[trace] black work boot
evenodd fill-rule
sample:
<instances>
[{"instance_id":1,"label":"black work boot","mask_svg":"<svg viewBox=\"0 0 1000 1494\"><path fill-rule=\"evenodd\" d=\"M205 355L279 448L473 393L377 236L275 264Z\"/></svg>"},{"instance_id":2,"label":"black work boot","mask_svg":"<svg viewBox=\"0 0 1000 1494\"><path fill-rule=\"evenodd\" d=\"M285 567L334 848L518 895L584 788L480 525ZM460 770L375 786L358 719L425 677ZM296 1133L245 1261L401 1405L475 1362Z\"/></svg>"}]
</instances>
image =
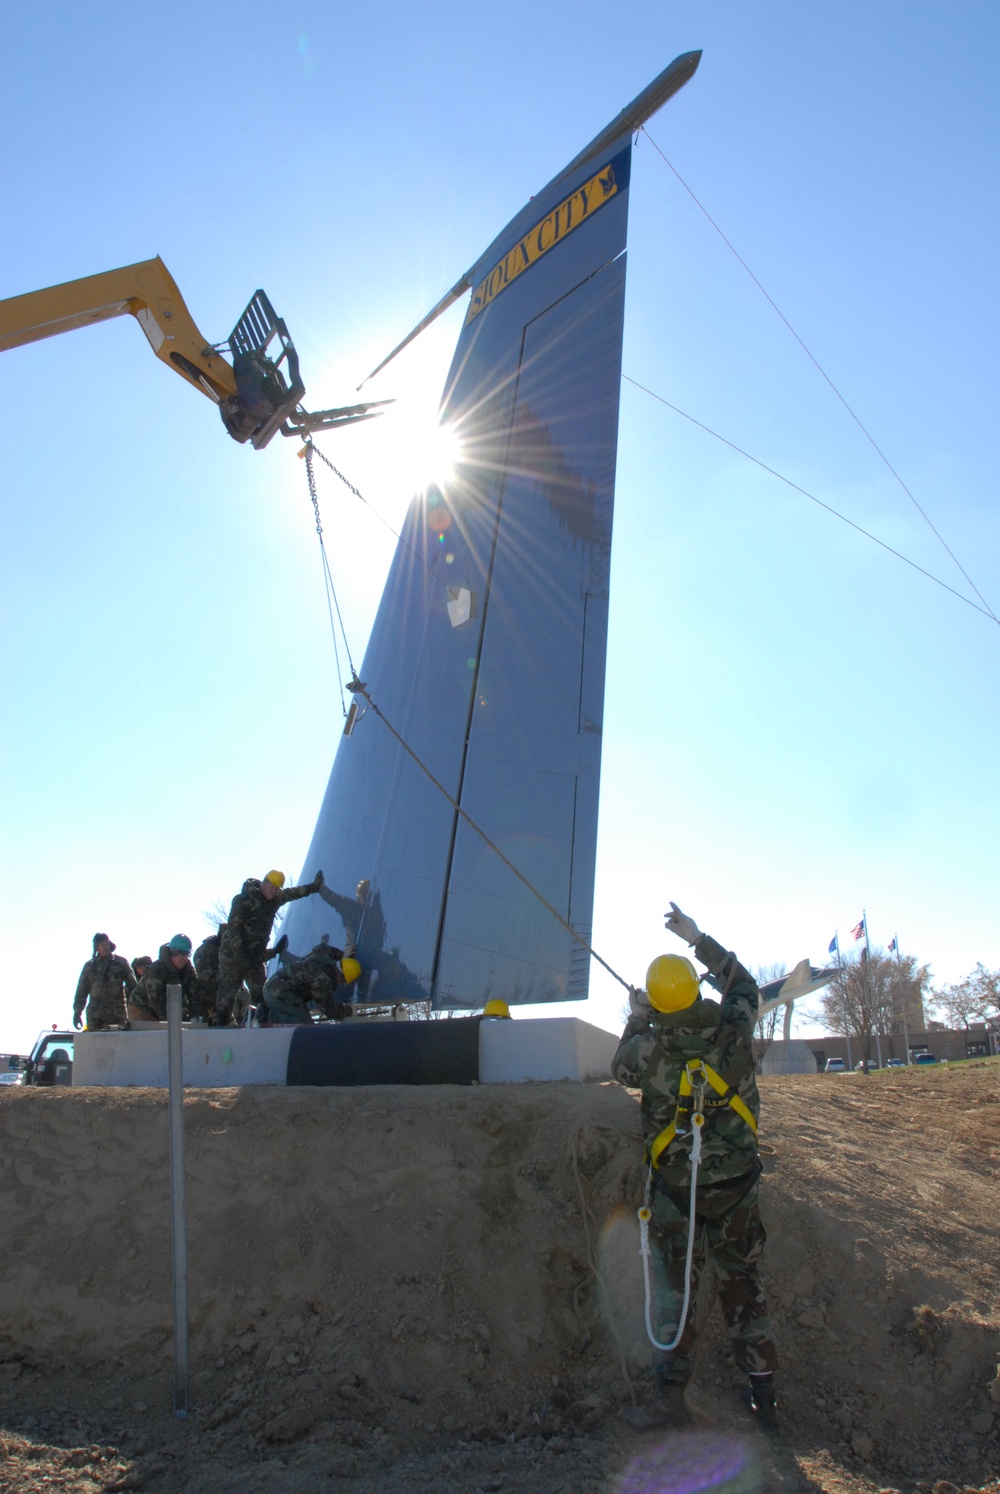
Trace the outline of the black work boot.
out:
<instances>
[{"instance_id":1,"label":"black work boot","mask_svg":"<svg viewBox=\"0 0 1000 1494\"><path fill-rule=\"evenodd\" d=\"M625 1407L622 1414L628 1425L638 1431L662 1429L679 1431L691 1427L691 1418L685 1400L685 1387L681 1383L660 1381L655 1398L649 1405Z\"/></svg>"},{"instance_id":2,"label":"black work boot","mask_svg":"<svg viewBox=\"0 0 1000 1494\"><path fill-rule=\"evenodd\" d=\"M775 1393L773 1372L759 1375L750 1375L744 1394L746 1404L760 1429L767 1434L772 1435L778 1432L777 1403Z\"/></svg>"}]
</instances>

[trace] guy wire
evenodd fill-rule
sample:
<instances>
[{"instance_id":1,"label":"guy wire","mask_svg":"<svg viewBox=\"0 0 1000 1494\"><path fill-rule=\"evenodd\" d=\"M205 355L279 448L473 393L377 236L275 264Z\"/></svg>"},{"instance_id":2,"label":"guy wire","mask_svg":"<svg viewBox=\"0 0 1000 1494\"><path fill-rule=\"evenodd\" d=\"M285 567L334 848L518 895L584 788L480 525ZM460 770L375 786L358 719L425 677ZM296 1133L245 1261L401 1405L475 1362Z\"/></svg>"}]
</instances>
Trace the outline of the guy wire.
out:
<instances>
[{"instance_id":1,"label":"guy wire","mask_svg":"<svg viewBox=\"0 0 1000 1494\"><path fill-rule=\"evenodd\" d=\"M934 524L866 427L792 325L720 227L690 187L643 126L640 130L723 241L810 360L919 513L982 603L982 609L995 622L1000 622L993 610Z\"/></svg>"},{"instance_id":2,"label":"guy wire","mask_svg":"<svg viewBox=\"0 0 1000 1494\"><path fill-rule=\"evenodd\" d=\"M626 374L621 374L622 379L656 400L717 440L810 500L942 588L973 609L1000 625L1000 621L988 607L979 605L861 526L782 474L652 390Z\"/></svg>"}]
</instances>

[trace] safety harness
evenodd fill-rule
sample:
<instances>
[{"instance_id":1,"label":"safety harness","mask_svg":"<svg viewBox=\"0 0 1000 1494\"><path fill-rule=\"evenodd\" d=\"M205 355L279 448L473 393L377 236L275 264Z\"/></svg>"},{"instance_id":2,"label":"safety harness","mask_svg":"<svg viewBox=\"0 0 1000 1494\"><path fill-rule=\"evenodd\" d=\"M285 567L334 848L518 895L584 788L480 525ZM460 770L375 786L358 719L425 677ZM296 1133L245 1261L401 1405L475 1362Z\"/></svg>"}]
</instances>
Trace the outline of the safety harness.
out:
<instances>
[{"instance_id":1,"label":"safety harness","mask_svg":"<svg viewBox=\"0 0 1000 1494\"><path fill-rule=\"evenodd\" d=\"M700 1113L704 1107L715 1108L728 1104L756 1135L757 1124L751 1112L734 1087L730 1085L712 1068L701 1059L693 1059L687 1063L680 1079L677 1105L673 1121L659 1133L647 1147L646 1160L652 1166L658 1166L660 1157L676 1137L686 1135L693 1108ZM719 1098L713 1099L705 1093L706 1084L711 1087Z\"/></svg>"},{"instance_id":2,"label":"safety harness","mask_svg":"<svg viewBox=\"0 0 1000 1494\"><path fill-rule=\"evenodd\" d=\"M683 1335L690 1306L691 1274L696 1224L696 1192L706 1108L719 1108L728 1104L756 1135L757 1123L751 1111L733 1087L701 1058L687 1061L679 1083L677 1104L673 1121L658 1134L646 1148L647 1174L643 1205L638 1211L645 1294L645 1325L650 1344L659 1351L670 1352L677 1348ZM658 1167L663 1154L676 1139L690 1133L692 1137L688 1235L683 1303L676 1335L670 1343L659 1342L652 1324L649 1230L652 1214L650 1205L654 1167ZM707 1095L710 1087L718 1098Z\"/></svg>"}]
</instances>

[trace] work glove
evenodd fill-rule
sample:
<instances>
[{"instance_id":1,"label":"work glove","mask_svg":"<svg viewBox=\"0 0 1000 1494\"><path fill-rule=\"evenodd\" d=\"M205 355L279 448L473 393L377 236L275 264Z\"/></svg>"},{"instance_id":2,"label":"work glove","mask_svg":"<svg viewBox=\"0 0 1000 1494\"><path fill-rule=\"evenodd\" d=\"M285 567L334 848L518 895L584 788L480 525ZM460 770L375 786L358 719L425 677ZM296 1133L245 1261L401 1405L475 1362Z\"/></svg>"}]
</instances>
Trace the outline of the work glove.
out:
<instances>
[{"instance_id":1,"label":"work glove","mask_svg":"<svg viewBox=\"0 0 1000 1494\"><path fill-rule=\"evenodd\" d=\"M77 1030L82 1030L83 1026L83 1021L81 1015L78 1013L74 1013L73 1022L73 1027Z\"/></svg>"},{"instance_id":2,"label":"work glove","mask_svg":"<svg viewBox=\"0 0 1000 1494\"><path fill-rule=\"evenodd\" d=\"M278 940L270 953L272 957L277 957L284 953L288 946L288 939L287 934L283 934Z\"/></svg>"},{"instance_id":3,"label":"work glove","mask_svg":"<svg viewBox=\"0 0 1000 1494\"><path fill-rule=\"evenodd\" d=\"M629 986L629 1010L630 1016L639 1016L648 1017L651 1007L647 994L644 990Z\"/></svg>"},{"instance_id":4,"label":"work glove","mask_svg":"<svg viewBox=\"0 0 1000 1494\"><path fill-rule=\"evenodd\" d=\"M324 884L324 875L321 869L315 875L312 884L311 884L314 891L318 891Z\"/></svg>"},{"instance_id":5,"label":"work glove","mask_svg":"<svg viewBox=\"0 0 1000 1494\"><path fill-rule=\"evenodd\" d=\"M665 915L665 926L667 930L673 933L688 944L693 946L701 935L701 931L691 917L683 913L675 903L671 901L670 906L671 911Z\"/></svg>"},{"instance_id":6,"label":"work glove","mask_svg":"<svg viewBox=\"0 0 1000 1494\"><path fill-rule=\"evenodd\" d=\"M343 948L342 955L345 957L356 958L356 947L354 943L349 943Z\"/></svg>"}]
</instances>

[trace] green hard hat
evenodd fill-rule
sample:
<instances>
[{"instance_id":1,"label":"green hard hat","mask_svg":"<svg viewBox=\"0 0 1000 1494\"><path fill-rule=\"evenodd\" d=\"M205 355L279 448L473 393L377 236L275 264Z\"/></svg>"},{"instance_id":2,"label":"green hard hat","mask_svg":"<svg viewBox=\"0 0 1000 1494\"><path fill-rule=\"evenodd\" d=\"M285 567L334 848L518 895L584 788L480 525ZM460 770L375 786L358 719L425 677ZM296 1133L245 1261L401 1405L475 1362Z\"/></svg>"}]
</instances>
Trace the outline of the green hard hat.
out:
<instances>
[{"instance_id":1,"label":"green hard hat","mask_svg":"<svg viewBox=\"0 0 1000 1494\"><path fill-rule=\"evenodd\" d=\"M170 939L168 947L175 953L179 953L190 954L192 947L191 941L185 934L176 934Z\"/></svg>"}]
</instances>

